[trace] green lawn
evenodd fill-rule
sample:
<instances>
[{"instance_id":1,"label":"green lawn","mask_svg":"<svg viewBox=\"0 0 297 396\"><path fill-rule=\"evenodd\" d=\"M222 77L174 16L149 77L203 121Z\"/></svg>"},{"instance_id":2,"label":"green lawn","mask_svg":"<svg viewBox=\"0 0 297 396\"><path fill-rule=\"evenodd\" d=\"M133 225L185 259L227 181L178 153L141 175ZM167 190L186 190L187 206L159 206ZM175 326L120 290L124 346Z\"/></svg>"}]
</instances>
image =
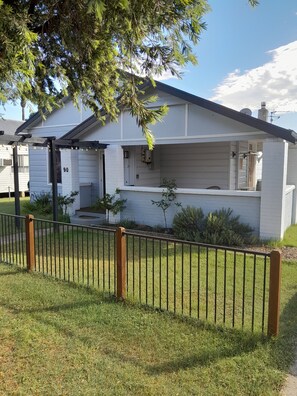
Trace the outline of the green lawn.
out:
<instances>
[{"instance_id":1,"label":"green lawn","mask_svg":"<svg viewBox=\"0 0 297 396\"><path fill-rule=\"evenodd\" d=\"M206 249L186 244L153 240L140 237L128 237L127 250L127 296L129 300L168 311L209 321L211 323L224 324L228 327L243 328L266 333L267 329L269 258L266 263L261 255L256 259L252 254L246 254L218 251L211 248ZM35 221L37 231L35 242L36 262L36 271L61 279L93 287L105 292L115 294L115 264L114 233L110 231L102 231L95 229L79 228L69 225L61 226L59 233L48 229L45 233L42 221ZM25 239L11 239L7 237L3 243L1 255L4 262L25 266Z\"/></svg>"},{"instance_id":2,"label":"green lawn","mask_svg":"<svg viewBox=\"0 0 297 396\"><path fill-rule=\"evenodd\" d=\"M11 198L0 198L0 213L11 214L15 214L15 202L13 197ZM21 208L21 214L24 214L23 207L23 203L27 202L31 198L27 197L23 197L25 198L20 198Z\"/></svg>"},{"instance_id":3,"label":"green lawn","mask_svg":"<svg viewBox=\"0 0 297 396\"><path fill-rule=\"evenodd\" d=\"M70 395L218 395L277 395L287 368L292 358L297 326L297 302L296 265L285 263L283 271L284 289L282 304L281 336L276 340L264 342L248 333L204 327L193 321L183 321L166 314L138 308L128 304L116 303L110 298L105 298L97 292L73 286L34 274L28 274L12 266L0 265L0 394L7 395L32 394L53 395L57 394Z\"/></svg>"},{"instance_id":4,"label":"green lawn","mask_svg":"<svg viewBox=\"0 0 297 396\"><path fill-rule=\"evenodd\" d=\"M286 232L285 233L283 240L280 242L280 246L286 246L293 247L297 247L297 224L295 224L288 228Z\"/></svg>"}]
</instances>

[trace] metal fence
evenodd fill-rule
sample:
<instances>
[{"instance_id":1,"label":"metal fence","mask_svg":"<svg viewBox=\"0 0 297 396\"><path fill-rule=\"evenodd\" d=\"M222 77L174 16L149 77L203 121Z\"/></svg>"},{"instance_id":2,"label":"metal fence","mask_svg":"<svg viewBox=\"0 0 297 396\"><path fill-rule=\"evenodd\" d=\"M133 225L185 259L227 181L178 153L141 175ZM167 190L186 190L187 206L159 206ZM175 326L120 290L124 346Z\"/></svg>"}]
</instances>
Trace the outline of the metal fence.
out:
<instances>
[{"instance_id":1,"label":"metal fence","mask_svg":"<svg viewBox=\"0 0 297 396\"><path fill-rule=\"evenodd\" d=\"M101 291L164 311L230 327L239 328L276 335L278 331L281 259L278 251L273 251L269 254L260 252L187 242L169 238L136 233L121 228L87 227L36 219L32 216L21 217L0 214L1 227L0 261L15 264L64 280L96 288Z\"/></svg>"},{"instance_id":2,"label":"metal fence","mask_svg":"<svg viewBox=\"0 0 297 396\"><path fill-rule=\"evenodd\" d=\"M173 239L156 237L129 232L125 232L127 239L127 272L126 276L127 288L127 297L162 310L238 328L249 328L253 331L267 332L268 316L270 254L188 242Z\"/></svg>"}]
</instances>

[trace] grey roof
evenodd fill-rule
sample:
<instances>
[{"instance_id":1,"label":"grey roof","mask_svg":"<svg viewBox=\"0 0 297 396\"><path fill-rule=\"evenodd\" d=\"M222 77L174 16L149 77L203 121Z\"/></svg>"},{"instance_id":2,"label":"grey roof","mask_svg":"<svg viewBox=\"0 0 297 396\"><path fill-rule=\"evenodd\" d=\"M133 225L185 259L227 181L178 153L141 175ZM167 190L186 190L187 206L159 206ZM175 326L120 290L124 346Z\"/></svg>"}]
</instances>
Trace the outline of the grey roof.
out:
<instances>
[{"instance_id":1,"label":"grey roof","mask_svg":"<svg viewBox=\"0 0 297 396\"><path fill-rule=\"evenodd\" d=\"M156 81L156 89L177 97L186 101L234 120L269 134L278 138L280 138L292 143L297 143L297 133L292 130L283 128L259 119L229 108L211 101L189 93L160 82ZM61 139L73 139L78 137L81 132L100 122L94 115L92 115L81 123L65 134ZM41 117L38 112L16 130L19 132L36 123ZM143 87L152 87L151 84L146 82Z\"/></svg>"},{"instance_id":2,"label":"grey roof","mask_svg":"<svg viewBox=\"0 0 297 396\"><path fill-rule=\"evenodd\" d=\"M23 123L23 121L12 120L8 119L4 119L0 118L0 130L3 131L5 132L3 133L10 135L14 135L18 127L19 128Z\"/></svg>"}]
</instances>

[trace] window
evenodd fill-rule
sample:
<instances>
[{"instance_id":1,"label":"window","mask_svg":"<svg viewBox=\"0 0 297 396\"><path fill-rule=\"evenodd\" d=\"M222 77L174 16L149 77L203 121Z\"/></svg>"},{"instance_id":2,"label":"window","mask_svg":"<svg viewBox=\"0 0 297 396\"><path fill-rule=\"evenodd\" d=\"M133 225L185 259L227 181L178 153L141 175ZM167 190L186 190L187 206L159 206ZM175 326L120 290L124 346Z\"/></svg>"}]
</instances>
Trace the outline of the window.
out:
<instances>
[{"instance_id":1,"label":"window","mask_svg":"<svg viewBox=\"0 0 297 396\"><path fill-rule=\"evenodd\" d=\"M62 179L61 172L61 154L60 150L59 150L55 152L56 162L56 163L57 183L61 183ZM52 177L51 172L52 162L50 153L49 151L48 160L48 167L49 179L49 183L52 183Z\"/></svg>"},{"instance_id":2,"label":"window","mask_svg":"<svg viewBox=\"0 0 297 396\"><path fill-rule=\"evenodd\" d=\"M20 154L22 155L18 155L18 172L21 173L29 173L29 156L26 154ZM13 168L13 161L11 158L12 166Z\"/></svg>"}]
</instances>

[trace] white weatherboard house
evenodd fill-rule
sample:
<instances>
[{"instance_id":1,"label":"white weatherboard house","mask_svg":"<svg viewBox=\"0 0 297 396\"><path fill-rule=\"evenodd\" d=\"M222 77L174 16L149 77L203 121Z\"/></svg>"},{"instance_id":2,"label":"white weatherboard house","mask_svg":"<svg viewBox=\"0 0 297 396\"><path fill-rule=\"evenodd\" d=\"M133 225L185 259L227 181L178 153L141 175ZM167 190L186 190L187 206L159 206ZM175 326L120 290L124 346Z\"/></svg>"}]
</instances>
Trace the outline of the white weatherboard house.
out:
<instances>
[{"instance_id":1,"label":"white weatherboard house","mask_svg":"<svg viewBox=\"0 0 297 396\"><path fill-rule=\"evenodd\" d=\"M148 151L145 139L128 110L122 110L117 123L107 121L104 126L87 110L77 110L71 101L66 101L64 107L49 114L44 122L38 113L19 128L17 132L27 132L39 137L55 136L59 138L83 141L97 141L108 146L101 150L60 150L61 167L59 193L65 195L73 191L80 192L73 206L72 211L92 205L96 198L108 193L113 194L118 187L122 198L127 199L126 208L121 214L122 218L133 220L143 224L154 225L163 224L161 210L150 202L160 199L162 190L159 186L163 178L175 178L177 186L177 199L182 205L201 207L205 213L222 208L231 208L241 221L250 224L261 238L282 238L284 232L297 218L296 188L297 182L297 135L293 131L278 127L263 120L225 107L158 82L155 88L149 88L158 94L158 101L151 106L156 106L166 103L170 109L163 121L151 127L157 142L153 152ZM36 193L50 190L49 167L49 156L47 150L30 148L30 191ZM168 214L168 224L172 220L177 207L171 207ZM267 109L262 109L263 115Z\"/></svg>"},{"instance_id":2,"label":"white weatherboard house","mask_svg":"<svg viewBox=\"0 0 297 396\"><path fill-rule=\"evenodd\" d=\"M14 182L13 161L12 154L13 150L11 145L0 144L0 196L6 196L13 192L14 192ZM28 191L29 171L28 148L26 145L22 146L18 145L18 150L19 178L19 190L24 193ZM8 135L14 135L18 127L24 122L12 120L0 119L0 131L2 131Z\"/></svg>"}]
</instances>

